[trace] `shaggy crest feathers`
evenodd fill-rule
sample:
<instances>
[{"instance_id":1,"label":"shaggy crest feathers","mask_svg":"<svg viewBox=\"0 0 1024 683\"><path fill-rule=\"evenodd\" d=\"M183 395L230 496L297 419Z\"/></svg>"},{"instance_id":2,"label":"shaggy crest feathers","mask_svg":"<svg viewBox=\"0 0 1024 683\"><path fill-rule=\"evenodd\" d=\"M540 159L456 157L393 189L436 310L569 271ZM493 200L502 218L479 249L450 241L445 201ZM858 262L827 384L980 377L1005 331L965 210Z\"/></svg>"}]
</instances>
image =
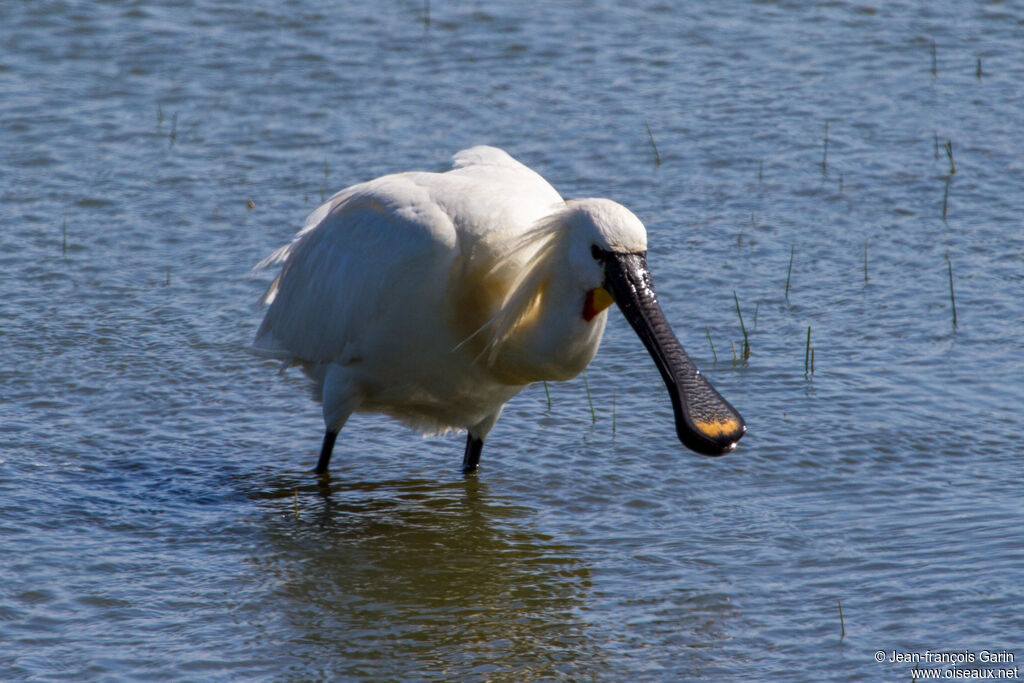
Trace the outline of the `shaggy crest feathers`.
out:
<instances>
[{"instance_id":1,"label":"shaggy crest feathers","mask_svg":"<svg viewBox=\"0 0 1024 683\"><path fill-rule=\"evenodd\" d=\"M502 273L510 271L514 273L498 312L488 321L456 346L455 351L478 335L489 330L489 339L475 360L479 362L485 355L488 366L493 366L501 351L502 345L512 337L538 303L544 288L545 280L550 276L555 258L561 253L568 238L568 233L563 221L563 210L539 220L534 227L516 238L496 260L488 272L488 277L499 277Z\"/></svg>"}]
</instances>

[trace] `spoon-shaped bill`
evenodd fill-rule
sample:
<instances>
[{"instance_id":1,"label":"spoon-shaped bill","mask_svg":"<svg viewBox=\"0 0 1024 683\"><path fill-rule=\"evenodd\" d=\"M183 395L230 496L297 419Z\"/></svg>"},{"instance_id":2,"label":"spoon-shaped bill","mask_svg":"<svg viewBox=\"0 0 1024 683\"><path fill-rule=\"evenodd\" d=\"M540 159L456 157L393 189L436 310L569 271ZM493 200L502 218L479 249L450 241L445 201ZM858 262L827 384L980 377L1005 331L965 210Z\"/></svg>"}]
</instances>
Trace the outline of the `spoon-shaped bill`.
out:
<instances>
[{"instance_id":1,"label":"spoon-shaped bill","mask_svg":"<svg viewBox=\"0 0 1024 683\"><path fill-rule=\"evenodd\" d=\"M675 336L658 303L644 253L626 253L604 252L605 285L654 360L665 382L672 401L678 437L684 446L702 455L719 456L731 451L747 429L743 418L714 388L689 358Z\"/></svg>"}]
</instances>

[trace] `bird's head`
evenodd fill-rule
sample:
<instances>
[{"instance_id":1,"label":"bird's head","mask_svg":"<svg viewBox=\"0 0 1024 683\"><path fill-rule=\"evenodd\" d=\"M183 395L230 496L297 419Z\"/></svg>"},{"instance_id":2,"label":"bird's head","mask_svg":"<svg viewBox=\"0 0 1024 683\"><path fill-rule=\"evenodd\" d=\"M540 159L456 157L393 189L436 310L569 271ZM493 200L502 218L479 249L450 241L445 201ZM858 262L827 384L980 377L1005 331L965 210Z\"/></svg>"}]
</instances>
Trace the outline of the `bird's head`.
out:
<instances>
[{"instance_id":1,"label":"bird's head","mask_svg":"<svg viewBox=\"0 0 1024 683\"><path fill-rule=\"evenodd\" d=\"M606 254L645 254L647 249L647 238L645 226L629 209L609 199L591 198L568 201L562 220L569 233L568 252L569 267L586 292L586 299L582 315L588 322L614 302L610 291L604 287L606 278L605 268Z\"/></svg>"}]
</instances>

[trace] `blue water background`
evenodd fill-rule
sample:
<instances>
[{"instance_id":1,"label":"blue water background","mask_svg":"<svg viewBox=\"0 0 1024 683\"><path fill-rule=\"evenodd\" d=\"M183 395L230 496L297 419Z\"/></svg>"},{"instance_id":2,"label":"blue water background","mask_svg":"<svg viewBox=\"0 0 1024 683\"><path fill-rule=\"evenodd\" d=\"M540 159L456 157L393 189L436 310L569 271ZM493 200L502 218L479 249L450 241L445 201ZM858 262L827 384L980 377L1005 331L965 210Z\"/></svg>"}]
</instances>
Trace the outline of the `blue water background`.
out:
<instances>
[{"instance_id":1,"label":"blue water background","mask_svg":"<svg viewBox=\"0 0 1024 683\"><path fill-rule=\"evenodd\" d=\"M465 2L314 3L7 2L0 5L0 673L5 680L911 680L913 665L875 662L875 651L1008 651L1024 658L1024 545L1019 407L1024 404L1024 162L1024 14L1016 3L910 2L561 3ZM347 185L395 170L442 170L453 152L481 142L501 146L545 175L566 197L608 196L630 207L649 227L650 263L663 307L695 360L750 424L736 453L714 461L686 453L676 441L667 396L643 347L617 313L587 376L568 383L527 389L505 408L475 480L460 476L461 437L422 439L384 418L358 415L343 431L329 491L312 476L322 425L301 378L245 353L261 315L254 305L269 279L249 269L293 234L322 198ZM815 373L804 371L809 326ZM737 302L750 340L744 353Z\"/></svg>"}]
</instances>

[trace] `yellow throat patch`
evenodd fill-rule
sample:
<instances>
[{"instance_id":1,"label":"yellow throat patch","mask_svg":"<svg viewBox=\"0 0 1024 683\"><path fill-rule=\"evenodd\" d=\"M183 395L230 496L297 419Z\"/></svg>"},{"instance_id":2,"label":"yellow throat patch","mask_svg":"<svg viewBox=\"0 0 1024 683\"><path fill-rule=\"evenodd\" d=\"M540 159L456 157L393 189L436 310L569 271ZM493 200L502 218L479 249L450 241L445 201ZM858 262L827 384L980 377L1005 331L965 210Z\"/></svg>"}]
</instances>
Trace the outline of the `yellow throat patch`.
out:
<instances>
[{"instance_id":1,"label":"yellow throat patch","mask_svg":"<svg viewBox=\"0 0 1024 683\"><path fill-rule=\"evenodd\" d=\"M582 313L582 317L589 322L600 313L608 308L614 301L612 295L603 287L597 287L587 292Z\"/></svg>"}]
</instances>

